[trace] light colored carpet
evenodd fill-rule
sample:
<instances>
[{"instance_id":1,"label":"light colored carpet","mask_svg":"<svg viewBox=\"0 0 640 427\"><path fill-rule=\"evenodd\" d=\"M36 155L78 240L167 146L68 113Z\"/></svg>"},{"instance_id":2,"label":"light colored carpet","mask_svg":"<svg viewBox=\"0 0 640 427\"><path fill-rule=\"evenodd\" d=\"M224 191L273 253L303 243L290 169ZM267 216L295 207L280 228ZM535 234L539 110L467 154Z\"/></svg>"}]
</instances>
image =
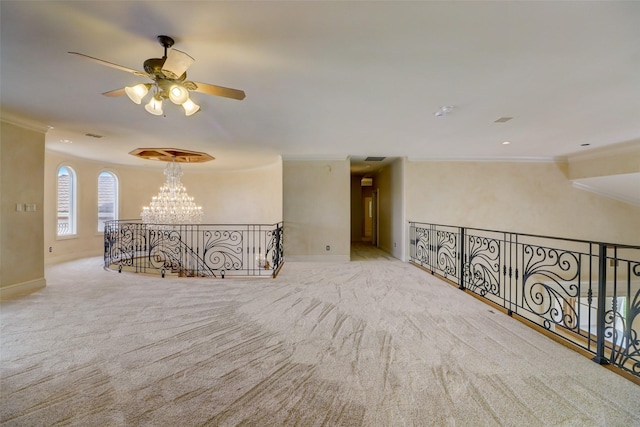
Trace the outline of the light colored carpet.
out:
<instances>
[{"instance_id":1,"label":"light colored carpet","mask_svg":"<svg viewBox=\"0 0 640 427\"><path fill-rule=\"evenodd\" d=\"M85 259L49 267L46 272L48 286L42 291L1 305L0 421L5 425L199 425L490 426L640 426L640 387L543 336L455 288L410 265L391 258L372 248L358 247L350 263L286 263L277 279L168 279L104 271L99 258Z\"/></svg>"}]
</instances>

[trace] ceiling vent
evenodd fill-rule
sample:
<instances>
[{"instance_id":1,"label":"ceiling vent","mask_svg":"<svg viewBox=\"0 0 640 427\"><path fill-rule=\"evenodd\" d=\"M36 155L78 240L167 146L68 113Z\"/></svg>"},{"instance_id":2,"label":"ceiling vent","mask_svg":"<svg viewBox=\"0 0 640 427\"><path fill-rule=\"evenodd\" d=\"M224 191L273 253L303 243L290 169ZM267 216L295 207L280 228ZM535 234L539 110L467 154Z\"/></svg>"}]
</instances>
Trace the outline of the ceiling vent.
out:
<instances>
[{"instance_id":1,"label":"ceiling vent","mask_svg":"<svg viewBox=\"0 0 640 427\"><path fill-rule=\"evenodd\" d=\"M386 157L375 157L369 156L371 157L367 157L366 156L365 161L375 162L378 162L382 161L386 159Z\"/></svg>"}]
</instances>

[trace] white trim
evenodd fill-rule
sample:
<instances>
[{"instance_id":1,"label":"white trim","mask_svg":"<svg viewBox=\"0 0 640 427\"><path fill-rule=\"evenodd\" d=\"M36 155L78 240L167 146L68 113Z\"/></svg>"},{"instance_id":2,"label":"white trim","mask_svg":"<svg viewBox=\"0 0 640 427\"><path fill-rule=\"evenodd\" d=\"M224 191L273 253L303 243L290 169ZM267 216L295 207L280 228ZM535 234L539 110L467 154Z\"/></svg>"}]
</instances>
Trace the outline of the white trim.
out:
<instances>
[{"instance_id":1,"label":"white trim","mask_svg":"<svg viewBox=\"0 0 640 427\"><path fill-rule=\"evenodd\" d=\"M473 162L516 163L567 163L567 159L565 156L547 157L498 157L494 158L484 157L443 157L439 158L437 157L427 158L413 157L409 156L407 161L422 162Z\"/></svg>"},{"instance_id":2,"label":"white trim","mask_svg":"<svg viewBox=\"0 0 640 427\"><path fill-rule=\"evenodd\" d=\"M115 189L114 212L114 216L113 220L118 220L120 217L120 180L116 172L113 170L103 168L103 169L99 171L96 177L96 197L98 202L97 207L99 210L100 190L100 177L103 173L110 174L114 178L115 182ZM100 221L99 217L100 212L96 211L97 228L96 232L100 235L104 235L104 226L102 231L100 228Z\"/></svg>"},{"instance_id":3,"label":"white trim","mask_svg":"<svg viewBox=\"0 0 640 427\"><path fill-rule=\"evenodd\" d=\"M50 128L46 125L36 121L22 117L18 115L4 111L0 111L0 121L27 129L39 132L46 133Z\"/></svg>"},{"instance_id":4,"label":"white trim","mask_svg":"<svg viewBox=\"0 0 640 427\"><path fill-rule=\"evenodd\" d=\"M4 301L29 294L37 291L46 287L46 281L44 277L38 279L11 285L0 288L0 301Z\"/></svg>"},{"instance_id":5,"label":"white trim","mask_svg":"<svg viewBox=\"0 0 640 427\"><path fill-rule=\"evenodd\" d=\"M56 241L60 237L64 238L68 236L70 238L74 238L78 237L78 209L79 187L79 182L76 170L76 168L67 162L62 162L58 164L55 173L56 186L55 199L55 208L54 212L55 216L54 220ZM69 213L71 233L62 235L58 234L58 210L59 188L59 175L61 167L69 170L70 184L69 205Z\"/></svg>"},{"instance_id":6,"label":"white trim","mask_svg":"<svg viewBox=\"0 0 640 427\"><path fill-rule=\"evenodd\" d=\"M632 198L622 195L615 193L606 192L585 184L573 181L572 182L572 186L578 189L586 191L605 197L619 201L637 206L640 206L640 200Z\"/></svg>"},{"instance_id":7,"label":"white trim","mask_svg":"<svg viewBox=\"0 0 640 427\"><path fill-rule=\"evenodd\" d=\"M80 259L89 258L100 257L101 262L104 255L104 249L91 249L93 250L69 253L61 255L45 257L45 267L62 263L76 260ZM103 261L99 264L96 264L98 268L103 266Z\"/></svg>"}]
</instances>

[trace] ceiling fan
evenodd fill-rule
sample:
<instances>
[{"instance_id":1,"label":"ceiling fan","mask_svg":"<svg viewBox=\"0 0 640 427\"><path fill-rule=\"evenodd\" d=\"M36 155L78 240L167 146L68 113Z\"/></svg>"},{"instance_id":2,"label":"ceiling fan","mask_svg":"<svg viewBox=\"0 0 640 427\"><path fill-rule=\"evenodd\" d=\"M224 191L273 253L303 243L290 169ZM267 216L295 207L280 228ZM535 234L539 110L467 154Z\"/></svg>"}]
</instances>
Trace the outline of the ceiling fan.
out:
<instances>
[{"instance_id":1,"label":"ceiling fan","mask_svg":"<svg viewBox=\"0 0 640 427\"><path fill-rule=\"evenodd\" d=\"M157 36L158 41L164 48L164 54L162 58L152 58L145 60L143 66L144 72L136 70L76 52L67 52L91 60L100 64L136 75L150 78L154 83L143 83L106 92L102 94L109 97L118 97L126 94L135 104L140 104L149 91L152 91L153 95L149 103L144 106L149 113L156 115L163 115L162 102L167 99L178 105L182 105L185 110L185 114L189 116L199 111L200 107L193 102L188 95L190 91L240 100L245 99L245 93L241 90L186 80L186 71L195 60L187 54L176 49L168 50L174 45L174 41L171 37L164 35Z\"/></svg>"}]
</instances>

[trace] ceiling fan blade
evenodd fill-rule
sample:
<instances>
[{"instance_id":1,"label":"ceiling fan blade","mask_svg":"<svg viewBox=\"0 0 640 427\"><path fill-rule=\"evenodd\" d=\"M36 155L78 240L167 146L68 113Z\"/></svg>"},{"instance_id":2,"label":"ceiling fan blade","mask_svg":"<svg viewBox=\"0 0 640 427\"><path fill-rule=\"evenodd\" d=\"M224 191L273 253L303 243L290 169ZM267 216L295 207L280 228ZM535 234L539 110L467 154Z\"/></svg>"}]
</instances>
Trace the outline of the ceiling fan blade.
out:
<instances>
[{"instance_id":1,"label":"ceiling fan blade","mask_svg":"<svg viewBox=\"0 0 640 427\"><path fill-rule=\"evenodd\" d=\"M106 61L86 55L81 53L75 52L68 52L69 54L76 55L81 57L95 62L99 64L103 65L123 71L131 73L139 76L148 77L148 74L143 72L139 71L126 67Z\"/></svg>"},{"instance_id":2,"label":"ceiling fan blade","mask_svg":"<svg viewBox=\"0 0 640 427\"><path fill-rule=\"evenodd\" d=\"M104 96L111 97L117 97L122 96L126 94L125 89L126 88L122 88L118 89L102 93Z\"/></svg>"},{"instance_id":3,"label":"ceiling fan blade","mask_svg":"<svg viewBox=\"0 0 640 427\"><path fill-rule=\"evenodd\" d=\"M212 95L217 96L225 97L238 100L242 100L246 97L244 91L230 88L203 83L197 82L192 82L197 86L194 91Z\"/></svg>"}]
</instances>

